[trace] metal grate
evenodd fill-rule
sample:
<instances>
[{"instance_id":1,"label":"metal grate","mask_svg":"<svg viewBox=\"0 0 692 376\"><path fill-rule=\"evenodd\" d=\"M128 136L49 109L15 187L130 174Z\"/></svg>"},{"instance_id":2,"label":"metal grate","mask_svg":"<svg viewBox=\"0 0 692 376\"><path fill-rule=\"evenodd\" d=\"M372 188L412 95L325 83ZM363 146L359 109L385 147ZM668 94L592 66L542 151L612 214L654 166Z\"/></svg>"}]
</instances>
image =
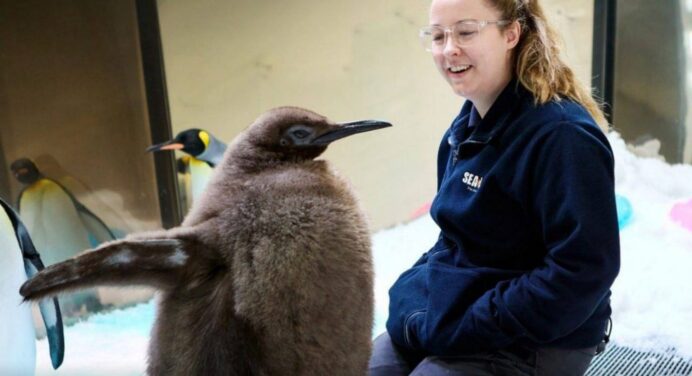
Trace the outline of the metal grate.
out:
<instances>
[{"instance_id":1,"label":"metal grate","mask_svg":"<svg viewBox=\"0 0 692 376\"><path fill-rule=\"evenodd\" d=\"M687 376L692 375L692 359L686 359L677 354L675 349L669 349L659 352L644 352L638 351L625 347L611 344L604 353L594 358L586 376Z\"/></svg>"}]
</instances>

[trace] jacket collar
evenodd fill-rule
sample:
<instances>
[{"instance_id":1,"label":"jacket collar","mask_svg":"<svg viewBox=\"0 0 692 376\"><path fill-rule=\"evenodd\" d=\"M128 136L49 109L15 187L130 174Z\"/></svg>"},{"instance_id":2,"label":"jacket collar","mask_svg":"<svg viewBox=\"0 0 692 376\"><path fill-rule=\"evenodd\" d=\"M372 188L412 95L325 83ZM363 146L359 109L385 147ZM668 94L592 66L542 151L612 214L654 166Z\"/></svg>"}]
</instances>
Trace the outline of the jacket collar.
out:
<instances>
[{"instance_id":1,"label":"jacket collar","mask_svg":"<svg viewBox=\"0 0 692 376\"><path fill-rule=\"evenodd\" d=\"M462 143L487 144L502 130L510 123L509 117L523 100L532 100L533 96L518 80L512 79L499 95L487 113L474 128L471 135ZM473 103L467 100L462 107L461 111L452 124L451 130L452 140L449 142L456 144L454 141L463 139L460 136L470 120L471 113L476 111L473 107Z\"/></svg>"}]
</instances>

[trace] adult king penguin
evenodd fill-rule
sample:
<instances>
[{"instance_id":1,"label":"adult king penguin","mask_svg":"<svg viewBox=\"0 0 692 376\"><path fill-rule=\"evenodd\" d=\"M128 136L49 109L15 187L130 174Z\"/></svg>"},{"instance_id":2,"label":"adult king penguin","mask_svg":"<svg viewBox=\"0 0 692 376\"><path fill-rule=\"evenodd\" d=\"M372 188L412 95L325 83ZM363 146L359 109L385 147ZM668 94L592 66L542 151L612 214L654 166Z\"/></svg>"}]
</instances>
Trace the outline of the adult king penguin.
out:
<instances>
[{"instance_id":1,"label":"adult king penguin","mask_svg":"<svg viewBox=\"0 0 692 376\"><path fill-rule=\"evenodd\" d=\"M22 298L19 293L19 289L23 282L43 268L43 264L26 229L12 208L0 199L0 244L2 244L3 260L0 264L0 375L33 375L35 371L36 346L35 333L30 306L22 303ZM39 307L47 333L51 359L53 367L57 369L62 362L64 354L64 344L62 319L57 299L40 301Z\"/></svg>"},{"instance_id":2,"label":"adult king penguin","mask_svg":"<svg viewBox=\"0 0 692 376\"><path fill-rule=\"evenodd\" d=\"M174 139L166 142L150 146L146 151L153 152L168 150L181 150L189 155L178 160L178 169L182 176L182 185L185 187L184 192L185 201L188 201L188 206L199 198L209 181L213 168L221 162L227 145L212 135L208 132L204 130L194 128L185 130L177 134Z\"/></svg>"},{"instance_id":3,"label":"adult king penguin","mask_svg":"<svg viewBox=\"0 0 692 376\"><path fill-rule=\"evenodd\" d=\"M310 111L293 107L280 107L263 114L231 144L202 197L179 227L170 230L131 236L124 240L109 243L71 260L47 268L22 286L20 293L28 300L36 300L66 291L103 284L144 284L157 287L161 292L158 312L149 347L148 375L365 375L370 354L373 313L373 276L369 231L363 214L347 182L334 173L325 160L313 160L324 152L331 142L353 134L391 126L378 120L338 124Z\"/></svg>"},{"instance_id":4,"label":"adult king penguin","mask_svg":"<svg viewBox=\"0 0 692 376\"><path fill-rule=\"evenodd\" d=\"M20 158L12 163L10 168L14 176L24 187L18 197L16 206L37 248L41 250L44 263L50 265L68 259L84 249L95 247L101 243L115 239L114 235L102 220L77 200L73 194L58 182L43 175L32 161L26 158ZM96 292L84 293L60 300L66 319L84 315L84 307L89 311L98 310L101 305Z\"/></svg>"},{"instance_id":5,"label":"adult king penguin","mask_svg":"<svg viewBox=\"0 0 692 376\"><path fill-rule=\"evenodd\" d=\"M17 199L16 207L26 223L32 237L44 254L43 259L47 265L67 259L83 249L93 247L105 241L114 240L115 236L107 225L95 214L80 202L76 198L68 189L58 182L43 175L32 161L27 158L20 158L11 164L10 169L17 180L24 186Z\"/></svg>"}]
</instances>

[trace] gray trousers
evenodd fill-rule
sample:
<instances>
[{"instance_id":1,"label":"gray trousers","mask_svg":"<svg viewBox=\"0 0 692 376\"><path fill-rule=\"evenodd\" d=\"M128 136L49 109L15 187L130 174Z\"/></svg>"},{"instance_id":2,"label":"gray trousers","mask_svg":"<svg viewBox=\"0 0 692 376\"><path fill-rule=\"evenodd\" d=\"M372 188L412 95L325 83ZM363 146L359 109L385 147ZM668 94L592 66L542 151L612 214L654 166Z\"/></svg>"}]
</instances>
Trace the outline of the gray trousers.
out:
<instances>
[{"instance_id":1,"label":"gray trousers","mask_svg":"<svg viewBox=\"0 0 692 376\"><path fill-rule=\"evenodd\" d=\"M490 353L482 353L470 355L442 357L430 356L420 359L405 353L392 342L389 336L386 332L376 338L373 343L373 353L370 360L368 376L436 376L440 375L451 376L583 376L596 352L596 347L577 350L555 349L547 348L534 351L518 351L502 350Z\"/></svg>"}]
</instances>

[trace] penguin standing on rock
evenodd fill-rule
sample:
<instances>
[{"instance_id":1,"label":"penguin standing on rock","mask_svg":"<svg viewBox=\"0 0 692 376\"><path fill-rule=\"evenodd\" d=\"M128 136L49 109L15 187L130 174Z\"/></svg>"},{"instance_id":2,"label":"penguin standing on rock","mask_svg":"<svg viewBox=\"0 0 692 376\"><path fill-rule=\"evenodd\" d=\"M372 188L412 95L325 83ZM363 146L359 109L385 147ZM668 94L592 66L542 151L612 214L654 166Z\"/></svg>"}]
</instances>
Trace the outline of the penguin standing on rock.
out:
<instances>
[{"instance_id":1,"label":"penguin standing on rock","mask_svg":"<svg viewBox=\"0 0 692 376\"><path fill-rule=\"evenodd\" d=\"M203 195L180 227L165 231L135 235L123 240L105 244L94 251L47 268L22 286L20 291L26 300L37 300L67 291L104 284L126 285L139 284L154 286L161 291L158 312L150 343L147 370L149 375L365 375L370 354L373 313L373 276L369 230L361 210L346 181L336 175L325 161L314 159L324 152L331 142L353 134L391 126L378 120L338 124L310 111L293 107L281 107L263 114L230 145Z\"/></svg>"},{"instance_id":2,"label":"penguin standing on rock","mask_svg":"<svg viewBox=\"0 0 692 376\"><path fill-rule=\"evenodd\" d=\"M214 167L221 162L227 145L206 131L200 129L195 128L185 130L177 134L174 139L166 142L150 146L146 151L153 152L169 150L181 150L189 155L178 159L178 169L183 178L181 185L185 187L182 195L187 203L186 207L199 198L207 184L209 180Z\"/></svg>"},{"instance_id":3,"label":"penguin standing on rock","mask_svg":"<svg viewBox=\"0 0 692 376\"><path fill-rule=\"evenodd\" d=\"M0 375L33 375L35 370L36 347L35 334L30 306L21 304L22 300L19 291L21 284L44 267L26 229L13 209L0 199L0 239L2 258L0 266ZM51 359L53 367L57 369L62 362L64 354L64 344L62 318L57 299L40 301L39 308L47 333Z\"/></svg>"}]
</instances>

